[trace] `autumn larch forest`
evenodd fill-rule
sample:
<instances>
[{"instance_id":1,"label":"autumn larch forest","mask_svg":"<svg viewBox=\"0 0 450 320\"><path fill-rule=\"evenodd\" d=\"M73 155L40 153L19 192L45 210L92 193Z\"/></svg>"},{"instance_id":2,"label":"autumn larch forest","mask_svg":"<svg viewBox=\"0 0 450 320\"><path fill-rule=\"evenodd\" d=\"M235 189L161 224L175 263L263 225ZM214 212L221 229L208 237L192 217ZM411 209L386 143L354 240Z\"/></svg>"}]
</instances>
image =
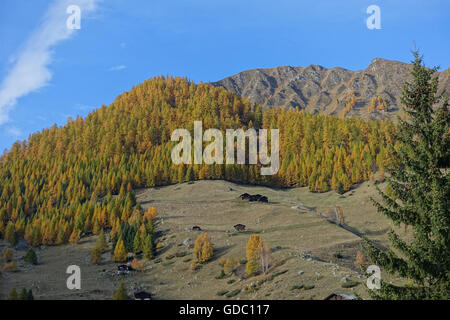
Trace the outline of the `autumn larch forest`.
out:
<instances>
[{"instance_id":1,"label":"autumn larch forest","mask_svg":"<svg viewBox=\"0 0 450 320\"><path fill-rule=\"evenodd\" d=\"M222 88L203 83L195 84L185 78L160 76L148 80L117 97L111 105L101 107L84 118L68 119L64 126L54 126L31 135L27 141L17 142L0 157L0 234L2 238L13 243L23 238L31 245L52 245L78 241L86 233L98 234L110 228L114 246L118 240L123 241L127 250L131 252L137 232L144 242L152 241L153 225L152 213L144 215L133 193L133 189L165 185L200 179L223 179L234 182L263 185L280 188L308 186L311 192L325 192L331 190L342 193L364 180L379 181L384 180L384 167L389 164L396 142L393 137L394 125L390 120L375 121L307 113L298 109L266 109ZM194 120L203 120L203 127L224 129L275 128L280 129L280 170L275 176L260 176L258 165L173 165L170 155L175 142L170 141L171 132L178 128L186 128L192 132Z\"/></svg>"}]
</instances>

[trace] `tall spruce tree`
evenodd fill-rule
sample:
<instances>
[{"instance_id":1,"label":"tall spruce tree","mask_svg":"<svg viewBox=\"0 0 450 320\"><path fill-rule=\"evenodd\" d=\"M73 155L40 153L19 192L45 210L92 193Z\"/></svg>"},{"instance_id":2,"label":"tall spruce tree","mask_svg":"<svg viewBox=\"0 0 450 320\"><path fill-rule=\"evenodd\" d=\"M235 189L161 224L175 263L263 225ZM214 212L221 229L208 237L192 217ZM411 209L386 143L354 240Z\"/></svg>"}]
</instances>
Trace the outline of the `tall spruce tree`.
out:
<instances>
[{"instance_id":1,"label":"tall spruce tree","mask_svg":"<svg viewBox=\"0 0 450 320\"><path fill-rule=\"evenodd\" d=\"M363 247L370 260L386 272L410 280L406 286L392 284L381 280L381 289L369 291L373 298L380 299L450 299L450 258L449 167L449 125L448 98L437 94L438 80L433 74L438 68L430 69L426 68L418 51L413 51L414 59L412 69L412 81L404 84L401 101L406 115L405 119L398 119L396 134L398 146L394 152L396 160L388 167L386 179L389 192L378 189L382 199L382 203L372 200L378 211L388 217L397 226L403 226L411 231L412 240L405 240L392 230L388 233L392 248L385 250L378 249L368 239L364 240Z\"/></svg>"}]
</instances>

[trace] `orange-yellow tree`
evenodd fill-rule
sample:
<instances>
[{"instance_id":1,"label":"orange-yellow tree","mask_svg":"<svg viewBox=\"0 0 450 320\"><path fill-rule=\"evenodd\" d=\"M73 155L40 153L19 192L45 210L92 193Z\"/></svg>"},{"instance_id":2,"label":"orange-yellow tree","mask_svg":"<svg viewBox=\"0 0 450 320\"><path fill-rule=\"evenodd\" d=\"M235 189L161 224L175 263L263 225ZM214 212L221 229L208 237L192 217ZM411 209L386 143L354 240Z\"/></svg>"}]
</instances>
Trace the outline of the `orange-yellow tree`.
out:
<instances>
[{"instance_id":1,"label":"orange-yellow tree","mask_svg":"<svg viewBox=\"0 0 450 320\"><path fill-rule=\"evenodd\" d=\"M260 248L261 248L263 244L262 239L260 235L251 235L249 241L247 242L246 249L246 255L247 259L246 270L247 274L253 274L259 270Z\"/></svg>"},{"instance_id":2,"label":"orange-yellow tree","mask_svg":"<svg viewBox=\"0 0 450 320\"><path fill-rule=\"evenodd\" d=\"M200 263L204 263L211 259L213 255L213 251L214 251L210 238L209 234L206 232L198 237L195 243L194 251L193 252L195 260Z\"/></svg>"},{"instance_id":3,"label":"orange-yellow tree","mask_svg":"<svg viewBox=\"0 0 450 320\"><path fill-rule=\"evenodd\" d=\"M115 262L125 262L127 258L127 254L124 243L122 239L122 237L120 237L118 241L114 250L114 254L113 258Z\"/></svg>"}]
</instances>

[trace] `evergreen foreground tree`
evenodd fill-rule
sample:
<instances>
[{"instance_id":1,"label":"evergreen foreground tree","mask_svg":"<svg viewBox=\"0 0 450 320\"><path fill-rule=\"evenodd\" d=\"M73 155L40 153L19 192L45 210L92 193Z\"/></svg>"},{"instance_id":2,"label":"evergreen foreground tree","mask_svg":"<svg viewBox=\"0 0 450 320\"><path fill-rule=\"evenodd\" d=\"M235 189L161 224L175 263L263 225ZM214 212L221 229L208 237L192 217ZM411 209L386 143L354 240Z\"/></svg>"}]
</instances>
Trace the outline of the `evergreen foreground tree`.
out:
<instances>
[{"instance_id":1,"label":"evergreen foreground tree","mask_svg":"<svg viewBox=\"0 0 450 320\"><path fill-rule=\"evenodd\" d=\"M433 75L436 70L426 68L419 53L415 50L412 72L412 82L406 82L403 89L402 102L407 117L403 120L399 119L397 134L398 144L395 149L394 161L387 169L386 179L388 188L384 192L378 190L382 198L382 204L372 200L379 211L393 221L396 226L402 225L411 229L413 238L410 242L402 239L392 229L389 234L391 248L384 251L377 248L368 240L364 240L364 250L372 262L377 265L385 272L411 280L406 286L400 286L381 281L381 289L369 291L373 298L380 299L450 299L450 264L449 163L449 125L448 100L437 93L438 81Z\"/></svg>"}]
</instances>

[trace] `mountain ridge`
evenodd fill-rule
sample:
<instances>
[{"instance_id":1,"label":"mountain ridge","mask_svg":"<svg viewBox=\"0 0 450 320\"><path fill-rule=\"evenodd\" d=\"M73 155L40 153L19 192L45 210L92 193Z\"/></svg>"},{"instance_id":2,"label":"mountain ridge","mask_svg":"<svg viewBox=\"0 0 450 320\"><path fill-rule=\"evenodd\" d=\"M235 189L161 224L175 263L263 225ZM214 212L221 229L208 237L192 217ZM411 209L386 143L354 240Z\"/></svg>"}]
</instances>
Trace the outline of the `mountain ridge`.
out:
<instances>
[{"instance_id":1,"label":"mountain ridge","mask_svg":"<svg viewBox=\"0 0 450 320\"><path fill-rule=\"evenodd\" d=\"M403 62L374 57L366 69L354 71L339 67L327 68L319 65L312 64L306 67L286 66L280 66L272 68L261 68L246 70L218 81L210 83L215 86L220 86L236 94L244 96L254 103L262 104L267 107L295 108L304 109L309 112L348 117L353 116L372 119L379 119L394 118L401 113L400 97L404 81L410 79L410 64ZM438 73L439 80L439 92L443 91L450 92L450 68Z\"/></svg>"}]
</instances>

